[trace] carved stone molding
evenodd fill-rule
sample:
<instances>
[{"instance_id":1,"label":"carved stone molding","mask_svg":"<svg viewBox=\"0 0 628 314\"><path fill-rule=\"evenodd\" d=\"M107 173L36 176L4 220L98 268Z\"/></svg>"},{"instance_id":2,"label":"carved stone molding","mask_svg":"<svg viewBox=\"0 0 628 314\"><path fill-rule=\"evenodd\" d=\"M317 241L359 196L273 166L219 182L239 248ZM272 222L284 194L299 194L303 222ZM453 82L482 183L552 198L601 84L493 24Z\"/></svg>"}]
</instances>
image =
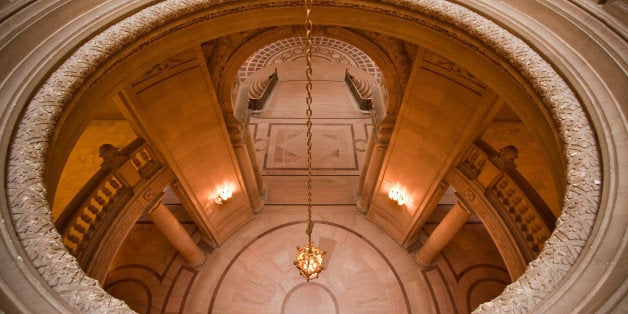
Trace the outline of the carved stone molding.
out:
<instances>
[{"instance_id":1,"label":"carved stone molding","mask_svg":"<svg viewBox=\"0 0 628 314\"><path fill-rule=\"evenodd\" d=\"M390 142L392 135L394 127L394 125L388 124L379 124L377 128L377 135L378 145L383 147L387 147Z\"/></svg>"},{"instance_id":2,"label":"carved stone molding","mask_svg":"<svg viewBox=\"0 0 628 314\"><path fill-rule=\"evenodd\" d=\"M463 179L464 175L457 169L449 171L446 175L446 179L458 192L459 199L463 199L477 215L481 219L483 224L495 242L500 253L508 270L510 277L514 280L524 273L526 266L526 260L524 255L518 248L512 236L493 207L483 194L468 182Z\"/></svg>"},{"instance_id":3,"label":"carved stone molding","mask_svg":"<svg viewBox=\"0 0 628 314\"><path fill-rule=\"evenodd\" d=\"M423 61L440 69L444 71L452 74L459 78L460 81L464 81L469 82L466 84L472 84L476 86L471 90L480 89L485 89L486 87L483 82L476 77L465 69L461 67L453 62L441 56L431 52L427 52L423 57Z\"/></svg>"},{"instance_id":4,"label":"carved stone molding","mask_svg":"<svg viewBox=\"0 0 628 314\"><path fill-rule=\"evenodd\" d=\"M243 134L244 123L242 122L236 121L238 122L227 122L226 125L227 132L231 141L232 145L236 146L243 145L244 133Z\"/></svg>"},{"instance_id":5,"label":"carved stone molding","mask_svg":"<svg viewBox=\"0 0 628 314\"><path fill-rule=\"evenodd\" d=\"M115 255L133 226L145 211L151 208L155 202L161 198L163 190L174 180L174 176L171 171L162 167L153 180L147 182L140 190L144 190L144 192L133 197L125 208L112 224L112 228L109 229L102 244L98 249L93 259L86 269L88 273L100 282L104 282L109 268L115 257Z\"/></svg>"},{"instance_id":6,"label":"carved stone molding","mask_svg":"<svg viewBox=\"0 0 628 314\"><path fill-rule=\"evenodd\" d=\"M378 66L369 56L359 49L346 42L332 37L340 32L336 28L320 26L312 39L313 44L312 55L313 58L319 57L333 63L339 63L345 66L352 66L361 69L376 79L378 83L382 83L381 72ZM289 28L283 27L271 30L271 32L279 32L283 31L287 37L267 45L251 55L242 66L238 74L239 79L242 80L256 71L266 67L276 66L281 63L301 59L305 56L305 51L303 48L305 44L303 37L294 36L302 32L302 27L293 26ZM344 34L352 34L345 30Z\"/></svg>"},{"instance_id":7,"label":"carved stone molding","mask_svg":"<svg viewBox=\"0 0 628 314\"><path fill-rule=\"evenodd\" d=\"M355 29L321 25L315 28L315 35L328 39L332 38L353 47L345 52L360 50L359 54L352 52L350 59L355 59L356 64L361 64L364 68L368 68L367 64L362 64L364 60L358 62L360 54L365 53L371 60L366 63L374 63L379 69L370 73L378 78L385 100L388 104L387 110L394 113L398 111L401 102L403 85L405 81L398 72L408 72L402 75L406 77L410 74L406 68L411 68L411 61L400 64L400 60L407 60L403 58L398 59L395 65L389 55L402 52L406 54L413 53L419 48L405 41L380 34L377 39L377 44L375 38L366 37L357 33ZM233 92L232 79L238 84L250 73L251 69L241 71L241 66L247 66L246 61L252 54L268 45L277 44L300 33L302 26L284 26L276 26L249 39L247 32L239 33L239 37L245 37L248 41L233 52L228 60L220 59L209 61L213 54L205 53L208 59L208 64L211 72L212 64L221 64L222 73L212 73L220 79L215 82L219 101L226 103L230 99L235 99ZM379 46L387 44L392 47L406 47L403 49L391 50L391 48L384 49ZM365 32L365 36L376 35L375 33ZM209 47L209 42L204 44L204 50ZM212 41L223 42L222 38Z\"/></svg>"},{"instance_id":8,"label":"carved stone molding","mask_svg":"<svg viewBox=\"0 0 628 314\"><path fill-rule=\"evenodd\" d=\"M243 46L247 44L257 36L265 32L267 29L258 29L251 31L246 31L222 37L206 42L202 44L202 49L213 84L217 90L216 92L220 102L224 102L228 100L222 96L226 95L226 90L221 89L229 89L224 86L223 80L228 79L228 83L232 83L230 78L224 77L224 69L230 66L229 61L235 52Z\"/></svg>"},{"instance_id":9,"label":"carved stone molding","mask_svg":"<svg viewBox=\"0 0 628 314\"><path fill-rule=\"evenodd\" d=\"M137 80L135 84L148 80L180 65L195 60L195 56L188 51L184 52L184 53L173 56L162 62L155 65L147 71Z\"/></svg>"},{"instance_id":10,"label":"carved stone molding","mask_svg":"<svg viewBox=\"0 0 628 314\"><path fill-rule=\"evenodd\" d=\"M115 66L154 41L195 24L218 17L249 10L301 5L300 1L243 2L238 6L209 12L205 15L167 30L148 39L115 60L109 60L125 46L152 32L157 27L191 13L206 9L218 3L235 1L172 0L161 2L140 11L110 27L86 42L62 63L41 86L27 106L15 133L9 154L6 186L13 223L21 244L37 270L52 289L77 311L125 312L129 310L124 303L108 295L94 279L87 277L61 243L59 235L52 224L50 209L43 180L46 150L63 107L76 97L80 98L79 89L94 84ZM485 48L477 46L417 16L425 15L464 31L495 51L514 68L518 69L523 77L541 98L554 119L564 143L567 184L563 209L555 230L538 258L529 264L525 273L493 301L481 305L480 310L495 312L529 311L551 292L575 263L588 238L595 220L600 201L601 169L597 144L585 112L572 91L559 75L542 57L523 41L488 19L461 6L441 0L395 1L388 2L395 7L377 6L370 2L316 2L322 6L360 9L398 18L421 27L429 27L452 40L461 41L480 52ZM100 78L90 78L98 69ZM106 69L100 67L109 61Z\"/></svg>"}]
</instances>

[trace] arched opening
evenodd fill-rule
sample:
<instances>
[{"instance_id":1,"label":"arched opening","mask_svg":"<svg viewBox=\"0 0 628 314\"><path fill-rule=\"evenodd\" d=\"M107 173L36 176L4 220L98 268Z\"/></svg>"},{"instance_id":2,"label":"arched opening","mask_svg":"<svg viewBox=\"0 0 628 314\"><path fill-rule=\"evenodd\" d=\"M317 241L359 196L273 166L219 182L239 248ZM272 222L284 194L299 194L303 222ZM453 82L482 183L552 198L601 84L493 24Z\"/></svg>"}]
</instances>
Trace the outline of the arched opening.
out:
<instances>
[{"instance_id":1,"label":"arched opening","mask_svg":"<svg viewBox=\"0 0 628 314\"><path fill-rule=\"evenodd\" d=\"M476 73L482 73L482 71L477 71L479 72L473 72ZM495 84L494 80L492 83ZM499 85L499 84L498 83L498 85Z\"/></svg>"},{"instance_id":2,"label":"arched opening","mask_svg":"<svg viewBox=\"0 0 628 314\"><path fill-rule=\"evenodd\" d=\"M369 242L384 235L355 210L356 185L369 169L364 159L372 157L375 143L382 144L379 134L371 126L381 123L380 114L388 112L381 71L365 53L342 41L320 37L315 39L314 84L315 136L314 141L316 185L315 204L322 211L321 222L334 224L346 229L348 225L335 223L336 218L323 218L328 216L352 216L351 228L368 230L356 234ZM267 195L263 196L267 212L296 215L305 195L303 181L304 136L302 103L304 96L303 62L300 39L288 38L265 46L251 54L239 68L230 101L234 118L246 126L241 137L252 137L252 146L230 138L235 150L245 146L248 154L255 153L258 163ZM465 310L497 295L495 287L474 291L474 282L509 282L520 270L505 266L500 254L503 250L491 242L496 238L481 224L487 217L474 215L461 228L460 235L448 241L449 248L441 252L433 264L416 267L412 278L401 278L396 271L405 263L412 263L416 249L428 240L460 197L449 193L450 200L443 201L438 190L433 196L436 200L421 218L423 227L404 228L405 238L388 239L408 247L397 247L394 255L382 253L379 248L337 252L331 263L330 278L342 278L341 273L369 269L371 260L381 258L390 268L395 287L380 307L395 311L396 307ZM247 246L240 249L228 239L258 237L268 231L260 228L230 231L213 253L238 252L225 266L210 257L207 264L196 269L185 266L184 259L162 238L161 244L152 243L145 248L135 242L146 237L145 232L157 232L154 228L143 232L152 221L146 217L140 218L118 249L121 253L110 257L111 269L101 275L105 283L126 280L155 281L151 276L144 278L137 271L144 270L158 274L159 284L150 286L153 295L164 295L163 299L153 299L153 306L168 309L191 307L202 308L205 304L191 302L200 296L214 293L211 305L226 311L237 310L244 300L237 295L224 295L224 290L236 289L221 281L233 276L241 278L250 272L251 259L241 259L241 254L253 254L256 260L281 260L285 252L277 247L247 251ZM149 115L159 111L172 112L170 101L159 104L164 94L195 93L185 76L194 62L206 62L210 77L200 75L201 79L207 80L220 77L228 81L215 65L226 56L224 44L232 35L202 45L203 56L189 52L180 53L155 66L124 89L115 101L138 133L155 145L155 154L177 154L165 141L160 142L158 132L148 130L152 123L135 117L140 114ZM441 115L455 119L460 102L451 107L448 96L415 92L419 85L425 90L463 94L466 102L488 105L479 114L490 116L472 133L476 136L503 120L509 120L520 128L524 127L520 119L473 75L445 58L415 47L409 49L418 55L410 72L426 78L414 79L405 87L416 93L400 112L428 107L441 98ZM196 242L199 237L189 216L181 209L186 207L185 197L166 205L189 230ZM373 277L372 270L354 274L350 281L358 287L381 286L378 291L391 284L383 279L378 283L364 281ZM358 311L345 290L333 286L334 280L328 280L332 296L340 300L341 310ZM332 229L320 236L332 249L355 246L349 242L335 240ZM427 284L419 289L421 297L408 298L406 289L422 279ZM179 96L177 105L183 110L196 111L194 100ZM272 311L277 304L258 296L256 310ZM262 211L258 218L284 224L296 223ZM163 132L177 128L176 116L170 114L161 124L167 124ZM439 124L433 123L430 130L453 129L446 118ZM368 218L391 235L396 233L372 215ZM140 309L148 300L128 300L130 307ZM274 282L273 286L283 287L274 281L281 276L260 277L259 280ZM351 259L369 251L376 255L371 259ZM392 163L387 165L407 167L416 161L407 158L404 163ZM218 277L207 270L212 268L225 269L223 276ZM147 263L145 258L156 252L171 252L166 255L160 254ZM371 108L362 108L359 103L371 97ZM186 166L166 157L171 168ZM154 86L159 86L154 96L142 96ZM288 236L276 231L282 239L295 239L294 230ZM198 282L217 282L213 290ZM267 92L267 97L252 105L252 100ZM267 91L272 75L277 75L275 85ZM387 205L379 211L398 210L395 206ZM134 108L139 105L152 106L150 111ZM420 137L411 137L406 143L421 141ZM287 265L276 264L275 268L282 272ZM184 78L179 83L167 84L180 76ZM409 213L415 210L416 204L404 208ZM484 299L466 297L473 294L483 295ZM395 156L396 150L379 156ZM245 284L237 283L238 289L247 289ZM434 113L427 110L419 114L428 116ZM280 293L271 293L272 298L281 298ZM441 291L435 288L442 285L449 287ZM179 181L189 179L178 174ZM212 204L211 210L221 210ZM339 265L353 265L345 269Z\"/></svg>"}]
</instances>

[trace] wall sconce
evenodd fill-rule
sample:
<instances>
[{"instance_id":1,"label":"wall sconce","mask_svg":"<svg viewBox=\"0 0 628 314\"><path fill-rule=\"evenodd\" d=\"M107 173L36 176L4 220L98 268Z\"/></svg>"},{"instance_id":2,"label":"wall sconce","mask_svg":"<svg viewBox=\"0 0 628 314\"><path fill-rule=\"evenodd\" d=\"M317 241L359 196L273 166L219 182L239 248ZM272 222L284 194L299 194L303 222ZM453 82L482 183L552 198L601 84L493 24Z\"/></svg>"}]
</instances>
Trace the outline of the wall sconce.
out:
<instances>
[{"instance_id":1,"label":"wall sconce","mask_svg":"<svg viewBox=\"0 0 628 314\"><path fill-rule=\"evenodd\" d=\"M226 188L219 191L218 194L215 199L215 203L218 205L221 205L230 198L231 198L233 193L232 192L230 189Z\"/></svg>"},{"instance_id":2,"label":"wall sconce","mask_svg":"<svg viewBox=\"0 0 628 314\"><path fill-rule=\"evenodd\" d=\"M398 188L393 188L388 192L388 197L399 205L403 205L407 203L408 197L405 192Z\"/></svg>"}]
</instances>

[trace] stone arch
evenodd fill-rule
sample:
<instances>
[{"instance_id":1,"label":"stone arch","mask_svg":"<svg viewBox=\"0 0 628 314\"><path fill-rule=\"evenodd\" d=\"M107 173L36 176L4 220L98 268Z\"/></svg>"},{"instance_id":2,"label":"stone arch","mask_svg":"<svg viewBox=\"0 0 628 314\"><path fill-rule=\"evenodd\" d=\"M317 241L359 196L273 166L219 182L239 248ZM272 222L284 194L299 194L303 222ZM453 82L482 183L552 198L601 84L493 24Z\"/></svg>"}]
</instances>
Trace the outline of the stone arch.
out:
<instances>
[{"instance_id":1,"label":"stone arch","mask_svg":"<svg viewBox=\"0 0 628 314\"><path fill-rule=\"evenodd\" d=\"M265 67L281 63L290 60L294 60L304 58L304 52L305 41L303 37L298 36L281 39L263 47L249 57L243 64L238 73L238 78L241 82L250 74ZM313 45L317 48L324 47L324 52L315 49L312 51L313 57L321 57L328 61L340 63L358 68L367 73L379 82L381 82L381 72L375 62L367 55L360 50L345 42L334 38L314 36L312 38Z\"/></svg>"},{"instance_id":2,"label":"stone arch","mask_svg":"<svg viewBox=\"0 0 628 314\"><path fill-rule=\"evenodd\" d=\"M403 88L403 84L401 76L391 60L381 49L360 35L345 29L320 26L324 35L347 43L357 48L370 57L381 70L383 82L385 84L388 95L388 102L387 111L395 114L401 104L401 100ZM276 41L289 37L293 37L295 33L294 28L288 27L279 27L279 28L265 32L256 36L236 51L226 63L224 69L220 75L220 83L217 87L217 92L220 104L231 103L231 86L237 76L241 66L248 58L252 54L261 48ZM320 33L314 33L316 37ZM296 34L300 34L297 30Z\"/></svg>"},{"instance_id":3,"label":"stone arch","mask_svg":"<svg viewBox=\"0 0 628 314\"><path fill-rule=\"evenodd\" d=\"M45 152L56 122L62 109L100 66L125 45L133 42L167 20L175 19L194 11L205 9L212 4L191 2L175 4L176 1L166 1L145 9L113 26L84 44L57 69L40 88L26 108L11 144L7 175L7 188L11 213L21 244L48 284L72 306L79 310L100 308L112 311L125 309L124 304L109 297L95 282L84 275L57 240L58 235L50 223L44 183ZM436 18L443 23L465 30L474 38L495 50L516 69L521 71L522 77L538 94L550 112L564 142L568 181L565 203L557 228L538 259L531 263L523 277L508 287L501 297L481 308L485 310L531 309L556 288L563 277L574 265L588 238L600 204L600 164L595 137L582 107L569 87L548 63L524 42L489 20L458 5L441 1L416 3L403 2L396 5ZM364 10L375 9L365 2L354 5ZM352 5L323 3L330 6ZM82 287L80 291L74 290L76 286ZM127 36L120 38L120 32Z\"/></svg>"}]
</instances>

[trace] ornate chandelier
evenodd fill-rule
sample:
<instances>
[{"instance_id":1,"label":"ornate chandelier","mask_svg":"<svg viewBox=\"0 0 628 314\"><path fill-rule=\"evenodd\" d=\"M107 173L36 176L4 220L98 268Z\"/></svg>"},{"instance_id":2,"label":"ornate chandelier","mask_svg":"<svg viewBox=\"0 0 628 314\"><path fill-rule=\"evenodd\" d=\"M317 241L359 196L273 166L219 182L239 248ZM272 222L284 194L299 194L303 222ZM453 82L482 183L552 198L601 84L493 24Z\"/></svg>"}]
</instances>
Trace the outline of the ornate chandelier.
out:
<instances>
[{"instance_id":1,"label":"ornate chandelier","mask_svg":"<svg viewBox=\"0 0 628 314\"><path fill-rule=\"evenodd\" d=\"M296 259L293 263L297 268L302 276L308 281L318 278L319 273L323 270L323 263L325 252L313 244L312 239L312 232L314 224L311 217L312 197L312 135L311 131L312 125L311 119L312 113L311 107L312 99L311 95L312 83L312 65L311 58L312 42L311 38L312 24L310 16L312 0L305 0L306 16L305 24L306 28L306 101L307 153L306 152L307 165L307 223L306 232L308 241L306 246L301 248L297 246L297 251Z\"/></svg>"}]
</instances>

